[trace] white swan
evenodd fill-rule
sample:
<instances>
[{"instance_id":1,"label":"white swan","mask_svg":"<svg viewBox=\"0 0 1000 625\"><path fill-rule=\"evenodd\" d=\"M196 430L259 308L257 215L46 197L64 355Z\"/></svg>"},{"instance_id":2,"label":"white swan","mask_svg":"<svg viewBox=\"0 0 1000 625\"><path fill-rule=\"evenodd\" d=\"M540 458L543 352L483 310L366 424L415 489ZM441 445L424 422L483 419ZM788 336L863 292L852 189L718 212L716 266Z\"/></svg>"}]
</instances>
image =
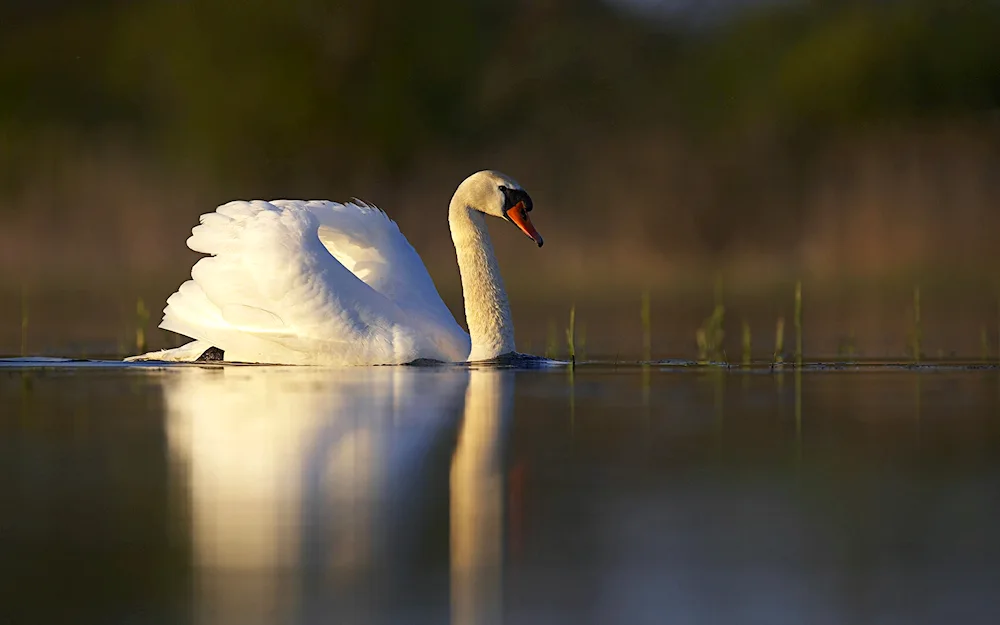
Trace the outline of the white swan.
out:
<instances>
[{"instance_id":1,"label":"white swan","mask_svg":"<svg viewBox=\"0 0 1000 625\"><path fill-rule=\"evenodd\" d=\"M514 334L508 301L483 215L509 220L542 247L543 240L530 221L531 199L516 181L496 171L479 171L460 183L450 203L449 222L460 270L469 333L464 332L441 299L420 257L385 212L361 202L342 204L326 201L233 201L203 216L186 243L192 250L211 255L195 263L191 276L168 300L160 327L195 339L182 347L135 356L126 360L194 361L211 349L222 350L226 361L286 364L344 365L402 364L423 358L450 362L487 360L515 352Z\"/></svg>"}]
</instances>

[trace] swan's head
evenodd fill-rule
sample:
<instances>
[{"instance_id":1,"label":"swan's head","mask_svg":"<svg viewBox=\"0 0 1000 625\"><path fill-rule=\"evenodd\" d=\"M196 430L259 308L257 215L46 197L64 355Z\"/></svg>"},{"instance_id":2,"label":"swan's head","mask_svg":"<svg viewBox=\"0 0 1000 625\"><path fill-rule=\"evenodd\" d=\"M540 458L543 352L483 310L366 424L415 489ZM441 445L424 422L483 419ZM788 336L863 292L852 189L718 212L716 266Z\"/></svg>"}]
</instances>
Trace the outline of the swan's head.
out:
<instances>
[{"instance_id":1,"label":"swan's head","mask_svg":"<svg viewBox=\"0 0 1000 625\"><path fill-rule=\"evenodd\" d=\"M455 194L456 198L462 197L467 206L482 213L503 219L517 227L540 247L543 245L543 239L533 225L528 215L533 207L531 197L515 180L499 172L484 170L471 175L460 185Z\"/></svg>"}]
</instances>

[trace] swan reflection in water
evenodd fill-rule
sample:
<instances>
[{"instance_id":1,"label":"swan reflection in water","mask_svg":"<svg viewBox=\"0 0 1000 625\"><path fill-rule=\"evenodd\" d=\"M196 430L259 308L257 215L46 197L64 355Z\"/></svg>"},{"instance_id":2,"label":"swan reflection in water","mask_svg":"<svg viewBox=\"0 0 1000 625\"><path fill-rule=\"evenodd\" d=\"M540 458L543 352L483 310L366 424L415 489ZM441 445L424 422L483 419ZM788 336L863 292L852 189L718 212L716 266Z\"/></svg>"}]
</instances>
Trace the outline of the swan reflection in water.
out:
<instances>
[{"instance_id":1,"label":"swan reflection in water","mask_svg":"<svg viewBox=\"0 0 1000 625\"><path fill-rule=\"evenodd\" d=\"M442 622L449 613L454 623L486 623L500 620L503 537L503 472L501 459L512 406L514 372L492 369L388 367L335 370L295 368L224 367L179 369L163 377L170 451L183 485L180 506L190 519L191 555L195 569L195 615L198 622L226 623L285 622L330 622L335 616L361 622L392 615L407 617L407 622Z\"/></svg>"}]
</instances>

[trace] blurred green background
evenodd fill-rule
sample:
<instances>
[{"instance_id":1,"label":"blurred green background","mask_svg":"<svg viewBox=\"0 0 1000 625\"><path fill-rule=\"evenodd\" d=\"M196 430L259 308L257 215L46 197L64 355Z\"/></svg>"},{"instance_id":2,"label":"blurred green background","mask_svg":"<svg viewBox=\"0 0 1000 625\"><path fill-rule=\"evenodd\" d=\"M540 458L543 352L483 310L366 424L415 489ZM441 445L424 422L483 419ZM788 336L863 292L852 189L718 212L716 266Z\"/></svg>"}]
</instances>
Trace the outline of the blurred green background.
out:
<instances>
[{"instance_id":1,"label":"blurred green background","mask_svg":"<svg viewBox=\"0 0 1000 625\"><path fill-rule=\"evenodd\" d=\"M497 168L518 178L535 199L534 221L548 244L540 251L510 229L493 229L523 349L541 353L575 302L592 354L637 356L641 345L639 310L642 291L651 292L654 356L692 355L696 328L712 311L721 281L729 343L736 354L742 320L753 330L754 350L763 357L773 350L775 320L791 317L793 283L803 280L807 353L833 355L848 342L863 356L901 355L918 329L930 355L998 355L997 205L1000 189L1000 3L992 1L910 1L658 2L654 0L374 0L363 2L229 0L5 1L0 17L0 353L84 354L133 351L135 325L147 325L150 347L178 344L179 338L154 329L165 298L184 280L197 256L183 245L199 215L230 199L296 197L367 200L386 209L420 253L449 305L462 321L460 286L446 219L446 204L460 179L479 168ZM913 287L922 292L922 328L913 327ZM138 297L152 313L147 324L135 312Z\"/></svg>"}]
</instances>

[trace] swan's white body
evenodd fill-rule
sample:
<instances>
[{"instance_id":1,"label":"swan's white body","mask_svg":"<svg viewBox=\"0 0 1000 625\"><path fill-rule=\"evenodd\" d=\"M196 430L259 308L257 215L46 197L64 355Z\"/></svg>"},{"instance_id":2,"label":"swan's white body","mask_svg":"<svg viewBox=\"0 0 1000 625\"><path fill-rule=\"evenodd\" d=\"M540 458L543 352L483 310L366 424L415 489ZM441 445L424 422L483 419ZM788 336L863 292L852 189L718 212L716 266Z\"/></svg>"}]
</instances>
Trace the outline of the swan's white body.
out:
<instances>
[{"instance_id":1,"label":"swan's white body","mask_svg":"<svg viewBox=\"0 0 1000 625\"><path fill-rule=\"evenodd\" d=\"M464 332L441 299L421 259L397 227L381 210L360 202L344 204L325 201L234 201L202 216L187 243L192 250L210 255L194 264L190 280L168 299L160 327L196 339L183 347L136 356L129 360L192 361L213 345L224 351L226 361L265 363L328 365L402 364L419 359L459 361L488 359L516 351L509 307L483 214L502 216L504 195L497 185L519 186L507 177L494 172L478 172L461 183L449 208L449 222L461 273L469 333Z\"/></svg>"}]
</instances>

